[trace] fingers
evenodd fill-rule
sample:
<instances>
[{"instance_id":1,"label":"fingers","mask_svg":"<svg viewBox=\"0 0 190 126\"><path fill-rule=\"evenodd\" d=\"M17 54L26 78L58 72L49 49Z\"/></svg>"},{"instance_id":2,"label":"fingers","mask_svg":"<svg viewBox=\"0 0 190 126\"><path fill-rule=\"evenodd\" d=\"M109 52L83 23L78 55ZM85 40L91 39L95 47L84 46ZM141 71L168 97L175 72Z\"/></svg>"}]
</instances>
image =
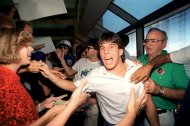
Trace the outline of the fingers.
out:
<instances>
[{"instance_id":1,"label":"fingers","mask_svg":"<svg viewBox=\"0 0 190 126\"><path fill-rule=\"evenodd\" d=\"M135 83L136 84L140 82L142 80L142 76L141 76L136 72L135 72L131 75L130 80L130 81Z\"/></svg>"},{"instance_id":2,"label":"fingers","mask_svg":"<svg viewBox=\"0 0 190 126\"><path fill-rule=\"evenodd\" d=\"M83 88L86 84L87 82L88 81L84 79L83 81L82 79L80 86L79 84L79 88Z\"/></svg>"},{"instance_id":3,"label":"fingers","mask_svg":"<svg viewBox=\"0 0 190 126\"><path fill-rule=\"evenodd\" d=\"M65 79L67 77L62 73L60 72L55 70L51 70L51 72L62 79Z\"/></svg>"},{"instance_id":4,"label":"fingers","mask_svg":"<svg viewBox=\"0 0 190 126\"><path fill-rule=\"evenodd\" d=\"M146 91L144 89L142 100L141 104L142 104L141 110L143 108L144 108L147 102L148 97Z\"/></svg>"},{"instance_id":5,"label":"fingers","mask_svg":"<svg viewBox=\"0 0 190 126\"><path fill-rule=\"evenodd\" d=\"M67 97L69 95L65 94L57 97L52 97L48 98L51 102L55 102L61 100L63 98Z\"/></svg>"},{"instance_id":6,"label":"fingers","mask_svg":"<svg viewBox=\"0 0 190 126\"><path fill-rule=\"evenodd\" d=\"M136 88L132 87L131 92L131 98L134 99L135 99L135 89Z\"/></svg>"},{"instance_id":7,"label":"fingers","mask_svg":"<svg viewBox=\"0 0 190 126\"><path fill-rule=\"evenodd\" d=\"M150 77L145 77L142 81L143 83L147 81L149 78Z\"/></svg>"},{"instance_id":8,"label":"fingers","mask_svg":"<svg viewBox=\"0 0 190 126\"><path fill-rule=\"evenodd\" d=\"M135 88L133 86L130 93L130 100L129 105L130 103L133 107L135 103L134 103L136 98L135 93Z\"/></svg>"},{"instance_id":9,"label":"fingers","mask_svg":"<svg viewBox=\"0 0 190 126\"><path fill-rule=\"evenodd\" d=\"M142 79L143 78L137 75L133 75L132 77L131 75L131 80L130 78L131 82L134 82L135 84L139 83Z\"/></svg>"},{"instance_id":10,"label":"fingers","mask_svg":"<svg viewBox=\"0 0 190 126\"><path fill-rule=\"evenodd\" d=\"M56 96L56 100L61 100L63 98L67 97L69 95L65 94L57 97Z\"/></svg>"},{"instance_id":11,"label":"fingers","mask_svg":"<svg viewBox=\"0 0 190 126\"><path fill-rule=\"evenodd\" d=\"M147 100L147 95L146 90L143 90L142 95L136 99L139 99L140 104L139 105L139 110L144 108L146 104Z\"/></svg>"},{"instance_id":12,"label":"fingers","mask_svg":"<svg viewBox=\"0 0 190 126\"><path fill-rule=\"evenodd\" d=\"M141 80L140 76L139 78L138 76L134 81L135 84L139 83Z\"/></svg>"},{"instance_id":13,"label":"fingers","mask_svg":"<svg viewBox=\"0 0 190 126\"><path fill-rule=\"evenodd\" d=\"M147 95L146 90L143 90L142 95L141 95L143 100L144 100L145 103L147 100Z\"/></svg>"},{"instance_id":14,"label":"fingers","mask_svg":"<svg viewBox=\"0 0 190 126\"><path fill-rule=\"evenodd\" d=\"M146 93L145 92L144 100L143 98L142 104L146 104L148 97Z\"/></svg>"}]
</instances>

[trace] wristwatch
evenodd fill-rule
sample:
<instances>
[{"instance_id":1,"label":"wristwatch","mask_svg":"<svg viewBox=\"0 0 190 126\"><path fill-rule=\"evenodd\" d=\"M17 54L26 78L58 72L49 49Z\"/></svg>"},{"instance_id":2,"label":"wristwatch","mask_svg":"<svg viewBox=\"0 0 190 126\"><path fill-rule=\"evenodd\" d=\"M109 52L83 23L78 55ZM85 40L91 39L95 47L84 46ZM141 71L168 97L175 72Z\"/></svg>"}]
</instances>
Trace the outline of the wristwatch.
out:
<instances>
[{"instance_id":1,"label":"wristwatch","mask_svg":"<svg viewBox=\"0 0 190 126\"><path fill-rule=\"evenodd\" d=\"M166 94L165 93L165 91L163 87L160 87L159 94L160 95Z\"/></svg>"}]
</instances>

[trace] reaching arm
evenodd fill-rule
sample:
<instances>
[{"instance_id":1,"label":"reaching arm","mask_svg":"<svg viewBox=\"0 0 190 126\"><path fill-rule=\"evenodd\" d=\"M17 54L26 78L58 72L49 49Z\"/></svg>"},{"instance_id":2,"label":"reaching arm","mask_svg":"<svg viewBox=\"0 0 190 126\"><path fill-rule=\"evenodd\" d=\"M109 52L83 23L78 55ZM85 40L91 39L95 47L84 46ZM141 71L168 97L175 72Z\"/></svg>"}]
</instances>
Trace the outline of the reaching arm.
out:
<instances>
[{"instance_id":1,"label":"reaching arm","mask_svg":"<svg viewBox=\"0 0 190 126\"><path fill-rule=\"evenodd\" d=\"M160 126L159 120L156 107L155 107L154 103L150 94L148 94L148 98L147 103L145 107L145 109L146 115L151 126Z\"/></svg>"},{"instance_id":2,"label":"reaching arm","mask_svg":"<svg viewBox=\"0 0 190 126\"><path fill-rule=\"evenodd\" d=\"M62 49L58 49L57 48L56 53L59 59L60 60L63 67L67 75L70 76L74 75L76 72L76 71L72 69L72 68L68 66L64 58L64 55L62 51L60 50Z\"/></svg>"},{"instance_id":3,"label":"reaching arm","mask_svg":"<svg viewBox=\"0 0 190 126\"><path fill-rule=\"evenodd\" d=\"M171 62L170 54L165 54L167 55L160 55L151 60L149 63L141 67L131 75L131 79L130 77L131 82L139 83L141 81L145 82L149 77L151 71L153 67L157 67L161 65L162 64L169 62Z\"/></svg>"},{"instance_id":4,"label":"reaching arm","mask_svg":"<svg viewBox=\"0 0 190 126\"><path fill-rule=\"evenodd\" d=\"M87 83L83 81L80 85L73 93L68 103L67 104L66 108L58 115L46 125L49 126L64 126L68 119L77 107L86 101L87 98L90 97L90 94L88 94L84 92L82 92L82 90L84 86Z\"/></svg>"},{"instance_id":5,"label":"reaching arm","mask_svg":"<svg viewBox=\"0 0 190 126\"><path fill-rule=\"evenodd\" d=\"M127 106L127 111L125 115L116 126L132 126L134 123L136 116L138 113L144 106L147 101L147 95L145 91L145 89L143 92L141 96L137 98L136 98L134 89L132 89L131 94L131 96L129 102Z\"/></svg>"},{"instance_id":6,"label":"reaching arm","mask_svg":"<svg viewBox=\"0 0 190 126\"><path fill-rule=\"evenodd\" d=\"M183 98L185 94L185 90L181 89L174 89L166 87L161 87L160 85L156 84L153 80L149 78L144 84L144 88L147 89L148 89L148 93L150 93L156 95L161 95L159 96L171 99L179 100L183 99ZM160 89L162 88L163 92L164 93L160 94Z\"/></svg>"},{"instance_id":7,"label":"reaching arm","mask_svg":"<svg viewBox=\"0 0 190 126\"><path fill-rule=\"evenodd\" d=\"M38 73L40 71L39 68L43 63L42 61L38 61L34 60L30 62L29 66L22 68L21 68L16 72L20 74L20 73L29 72L34 73Z\"/></svg>"},{"instance_id":8,"label":"reaching arm","mask_svg":"<svg viewBox=\"0 0 190 126\"><path fill-rule=\"evenodd\" d=\"M61 88L65 90L72 91L73 91L77 88L76 87L72 81L66 80L62 78L65 78L60 76L60 75L54 73L54 71L52 71L52 70L48 68L48 67L45 63L40 67L40 71L44 77L48 78L50 80L56 85Z\"/></svg>"},{"instance_id":9,"label":"reaching arm","mask_svg":"<svg viewBox=\"0 0 190 126\"><path fill-rule=\"evenodd\" d=\"M51 120L58 114L65 109L66 105L64 104L60 104L62 105L56 105L53 107L48 111L41 117L33 123L28 126L41 126L46 124Z\"/></svg>"}]
</instances>

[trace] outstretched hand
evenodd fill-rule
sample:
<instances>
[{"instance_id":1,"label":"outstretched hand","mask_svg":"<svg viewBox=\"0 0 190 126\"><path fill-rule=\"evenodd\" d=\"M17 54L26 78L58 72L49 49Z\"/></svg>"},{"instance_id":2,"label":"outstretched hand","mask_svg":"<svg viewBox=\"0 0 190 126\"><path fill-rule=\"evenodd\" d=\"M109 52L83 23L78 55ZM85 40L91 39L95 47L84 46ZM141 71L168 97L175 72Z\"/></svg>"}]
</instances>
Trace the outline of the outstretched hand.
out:
<instances>
[{"instance_id":1,"label":"outstretched hand","mask_svg":"<svg viewBox=\"0 0 190 126\"><path fill-rule=\"evenodd\" d=\"M76 88L67 104L69 104L67 105L73 108L77 108L77 107L85 102L86 102L87 98L91 97L89 96L91 95L85 92L82 92L83 88L87 82L86 80L83 80L78 88Z\"/></svg>"},{"instance_id":2,"label":"outstretched hand","mask_svg":"<svg viewBox=\"0 0 190 126\"><path fill-rule=\"evenodd\" d=\"M147 101L147 95L145 89L143 92L141 96L137 97L135 94L135 90L136 89L132 88L130 96L129 102L126 108L126 112L124 117L119 121L120 122L115 125L118 126L131 126L133 125L137 115L140 111L145 105Z\"/></svg>"},{"instance_id":3,"label":"outstretched hand","mask_svg":"<svg viewBox=\"0 0 190 126\"><path fill-rule=\"evenodd\" d=\"M147 101L147 95L145 90L144 89L142 94L143 95L141 95L137 97L135 94L135 89L133 88L132 87L131 94L128 106L127 107L128 112L129 111L133 111L137 114L145 105L145 104Z\"/></svg>"},{"instance_id":4,"label":"outstretched hand","mask_svg":"<svg viewBox=\"0 0 190 126\"><path fill-rule=\"evenodd\" d=\"M28 72L34 73L38 73L40 70L39 71L40 66L44 63L41 61L32 60L29 65L27 69Z\"/></svg>"},{"instance_id":5,"label":"outstretched hand","mask_svg":"<svg viewBox=\"0 0 190 126\"><path fill-rule=\"evenodd\" d=\"M67 97L67 94L64 94L66 95L62 95L57 97L50 97L46 99L42 102L41 103L41 109L50 108L52 108L54 106L55 102L56 102L62 99L63 98Z\"/></svg>"},{"instance_id":6,"label":"outstretched hand","mask_svg":"<svg viewBox=\"0 0 190 126\"><path fill-rule=\"evenodd\" d=\"M131 75L130 80L131 82L138 83L141 81L145 82L149 77L152 67L151 66L147 64L148 65L143 66L138 69Z\"/></svg>"}]
</instances>

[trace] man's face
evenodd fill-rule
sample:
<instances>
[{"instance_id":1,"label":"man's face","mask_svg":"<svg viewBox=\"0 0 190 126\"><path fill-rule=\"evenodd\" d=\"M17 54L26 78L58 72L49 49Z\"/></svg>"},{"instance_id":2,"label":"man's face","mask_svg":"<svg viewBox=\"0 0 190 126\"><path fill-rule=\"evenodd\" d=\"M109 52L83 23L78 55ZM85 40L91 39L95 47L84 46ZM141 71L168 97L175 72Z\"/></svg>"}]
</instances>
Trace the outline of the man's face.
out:
<instances>
[{"instance_id":1,"label":"man's face","mask_svg":"<svg viewBox=\"0 0 190 126\"><path fill-rule=\"evenodd\" d=\"M24 31L29 33L33 34L33 29L30 25L26 24L25 28L24 26Z\"/></svg>"},{"instance_id":2,"label":"man's face","mask_svg":"<svg viewBox=\"0 0 190 126\"><path fill-rule=\"evenodd\" d=\"M100 56L104 65L107 70L115 70L115 68L119 65L117 64L122 63L122 61L121 57L123 53L123 49L119 49L117 45L117 44L110 42L103 42L100 46Z\"/></svg>"},{"instance_id":3,"label":"man's face","mask_svg":"<svg viewBox=\"0 0 190 126\"><path fill-rule=\"evenodd\" d=\"M62 44L61 49L64 53L64 55L67 55L69 52L69 46L65 45L63 45Z\"/></svg>"},{"instance_id":4,"label":"man's face","mask_svg":"<svg viewBox=\"0 0 190 126\"><path fill-rule=\"evenodd\" d=\"M87 46L86 51L86 56L90 58L91 57L98 56L98 51L93 48L95 47L91 46Z\"/></svg>"},{"instance_id":5,"label":"man's face","mask_svg":"<svg viewBox=\"0 0 190 126\"><path fill-rule=\"evenodd\" d=\"M149 33L148 33L145 40L145 49L148 55L156 56L160 54L161 54L162 50L164 49L166 45L166 40L165 42L163 34L158 31L153 31Z\"/></svg>"}]
</instances>

